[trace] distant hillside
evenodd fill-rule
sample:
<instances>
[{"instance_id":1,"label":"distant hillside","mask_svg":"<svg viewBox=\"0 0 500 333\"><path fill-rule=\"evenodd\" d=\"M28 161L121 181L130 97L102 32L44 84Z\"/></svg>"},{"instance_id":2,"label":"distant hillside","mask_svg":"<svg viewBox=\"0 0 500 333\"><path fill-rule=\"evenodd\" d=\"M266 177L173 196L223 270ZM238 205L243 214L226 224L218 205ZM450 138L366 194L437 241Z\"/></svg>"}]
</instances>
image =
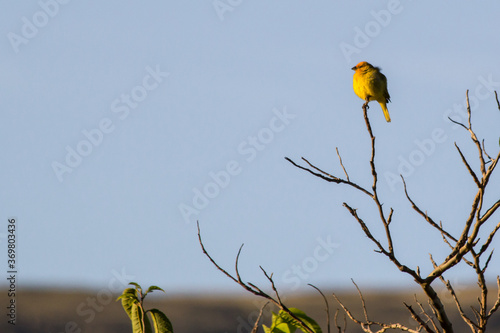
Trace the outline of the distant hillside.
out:
<instances>
[{"instance_id":1,"label":"distant hillside","mask_svg":"<svg viewBox=\"0 0 500 333\"><path fill-rule=\"evenodd\" d=\"M8 325L3 313L0 325L0 332L31 333L71 333L85 332L100 333L115 333L132 332L129 320L119 302L115 302L117 295L101 294L90 292L75 292L55 290L24 290L17 296L17 323L15 327ZM256 297L246 297L226 295L221 297L207 296L167 297L154 297L146 301L146 308L157 308L166 313L173 323L174 331L180 333L201 333L230 332L245 333L250 331L262 301ZM414 296L410 293L397 293L366 291L364 294L370 318L375 321L398 321L404 324L413 323L402 303L414 304ZM284 295L287 305L302 309L310 316L316 319L326 333L324 303L318 294L310 293L296 296ZM363 315L358 295L350 293L336 293L360 319ZM453 310L453 322L457 332L466 332L470 331L457 316L455 304L447 297L444 306ZM490 332L500 332L500 313L491 319ZM473 305L475 296L469 291L460 291L460 296ZM338 306L329 292L324 291L329 298L332 318ZM361 332L361 330L348 320L348 332ZM420 295L419 299L425 306L426 300ZM263 323L268 324L270 319L266 316ZM495 297L496 289L492 288L492 297ZM0 291L5 296L7 291Z\"/></svg>"}]
</instances>

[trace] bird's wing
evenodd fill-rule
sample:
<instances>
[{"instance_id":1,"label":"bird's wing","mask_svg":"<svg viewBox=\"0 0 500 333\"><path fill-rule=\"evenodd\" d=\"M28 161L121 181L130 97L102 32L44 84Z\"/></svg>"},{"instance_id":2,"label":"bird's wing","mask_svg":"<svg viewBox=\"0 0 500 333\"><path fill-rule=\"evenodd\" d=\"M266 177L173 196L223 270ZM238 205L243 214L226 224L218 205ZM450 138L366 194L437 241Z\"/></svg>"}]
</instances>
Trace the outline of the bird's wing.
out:
<instances>
[{"instance_id":1,"label":"bird's wing","mask_svg":"<svg viewBox=\"0 0 500 333\"><path fill-rule=\"evenodd\" d=\"M390 102L390 96L388 92L387 85L387 79L385 75L381 73L380 73L382 81L383 81L385 87L384 96L386 98L386 102Z\"/></svg>"}]
</instances>

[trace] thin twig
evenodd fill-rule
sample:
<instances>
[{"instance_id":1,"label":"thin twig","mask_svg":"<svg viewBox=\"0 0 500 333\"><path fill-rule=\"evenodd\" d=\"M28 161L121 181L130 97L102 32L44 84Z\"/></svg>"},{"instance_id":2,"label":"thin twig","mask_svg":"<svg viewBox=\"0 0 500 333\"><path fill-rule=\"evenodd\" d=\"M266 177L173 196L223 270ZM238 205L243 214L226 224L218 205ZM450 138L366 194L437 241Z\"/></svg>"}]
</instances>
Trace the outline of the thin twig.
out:
<instances>
[{"instance_id":1,"label":"thin twig","mask_svg":"<svg viewBox=\"0 0 500 333\"><path fill-rule=\"evenodd\" d=\"M408 328L408 327L398 323L391 324L387 324L379 322L369 321L364 321L358 320L346 306L342 302L334 292L332 295L334 298L342 308L347 315L354 323L358 324L363 331L367 333L373 333L370 326L377 326L382 327L375 333L382 333L388 330L392 330L397 329L408 332L413 333L419 333L420 330L415 330ZM361 294L362 304L364 304L364 300ZM340 328L337 324L337 327L340 333Z\"/></svg>"},{"instance_id":2,"label":"thin twig","mask_svg":"<svg viewBox=\"0 0 500 333\"><path fill-rule=\"evenodd\" d=\"M294 161L287 157L285 157L285 161L286 160L296 167L305 171L306 171L315 176L329 182L333 182L339 184L346 184L353 187L371 197L373 197L373 194L364 188L360 186L353 182L345 180L335 176L331 175L315 166L306 159L302 157L302 161L303 160L312 168L319 171L320 173L315 172L294 162Z\"/></svg>"},{"instance_id":3,"label":"thin twig","mask_svg":"<svg viewBox=\"0 0 500 333\"><path fill-rule=\"evenodd\" d=\"M482 148L485 155L486 156L487 156L490 161L489 161L490 163L492 159L486 151L485 146L485 141L483 138L482 143Z\"/></svg>"},{"instance_id":4,"label":"thin twig","mask_svg":"<svg viewBox=\"0 0 500 333\"><path fill-rule=\"evenodd\" d=\"M241 285L241 284L240 280L236 279L230 274L216 263L215 261L209 254L206 250L202 241L200 228L199 223L197 220L198 236L199 242L201 246L202 250L202 251L216 267L219 270L224 273L224 274L235 282ZM241 249L243 245L239 248L241 252ZM237 261L238 259L238 255L236 259ZM237 268L237 263L236 266Z\"/></svg>"},{"instance_id":5,"label":"thin twig","mask_svg":"<svg viewBox=\"0 0 500 333\"><path fill-rule=\"evenodd\" d=\"M468 128L463 124L459 122L452 119L453 118L448 117L449 120L454 123L461 126L465 129L468 130Z\"/></svg>"},{"instance_id":6,"label":"thin twig","mask_svg":"<svg viewBox=\"0 0 500 333\"><path fill-rule=\"evenodd\" d=\"M486 213L478 219L481 221L486 221L490 216L494 214L497 209L500 208L500 199L494 203L486 212Z\"/></svg>"},{"instance_id":7,"label":"thin twig","mask_svg":"<svg viewBox=\"0 0 500 333\"><path fill-rule=\"evenodd\" d=\"M361 291L358 286L352 278L351 280L352 282L355 286L358 292L361 302L363 309L364 316L367 323L370 322L367 311L366 306L363 295L362 295Z\"/></svg>"},{"instance_id":8,"label":"thin twig","mask_svg":"<svg viewBox=\"0 0 500 333\"><path fill-rule=\"evenodd\" d=\"M407 190L407 186L404 177L400 174L404 187L404 192L408 201L411 203L413 209L419 214L433 227L440 231L440 233L444 235L455 242L457 242L457 240L450 234L446 231L431 218L430 218L426 212L424 213L415 203L410 197Z\"/></svg>"},{"instance_id":9,"label":"thin twig","mask_svg":"<svg viewBox=\"0 0 500 333\"><path fill-rule=\"evenodd\" d=\"M266 302L260 309L259 313L252 330L251 333L257 333L259 326L260 321L263 314L263 311L265 307L270 303L268 302Z\"/></svg>"},{"instance_id":10,"label":"thin twig","mask_svg":"<svg viewBox=\"0 0 500 333\"><path fill-rule=\"evenodd\" d=\"M330 314L329 305L326 297L319 288L311 284L307 284L318 291L321 295L325 303L326 318L327 324L327 329L328 333L330 333Z\"/></svg>"},{"instance_id":11,"label":"thin twig","mask_svg":"<svg viewBox=\"0 0 500 333\"><path fill-rule=\"evenodd\" d=\"M419 315L413 310L411 306L404 302L403 303L410 313L412 317L426 332L431 333L435 333L435 332L431 330L431 329Z\"/></svg>"},{"instance_id":12,"label":"thin twig","mask_svg":"<svg viewBox=\"0 0 500 333\"><path fill-rule=\"evenodd\" d=\"M495 303L492 307L488 313L488 317L489 317L494 313L500 308L500 278L498 275L497 278L497 298Z\"/></svg>"},{"instance_id":13,"label":"thin twig","mask_svg":"<svg viewBox=\"0 0 500 333\"><path fill-rule=\"evenodd\" d=\"M429 321L432 325L434 329L434 332L439 332L439 329L438 329L436 324L432 318L432 317L428 315L423 306L418 300L416 294L414 296L415 301L419 307L422 313L426 316L427 320L428 323Z\"/></svg>"},{"instance_id":14,"label":"thin twig","mask_svg":"<svg viewBox=\"0 0 500 333\"><path fill-rule=\"evenodd\" d=\"M338 317L339 309L337 309L334 316L334 321L336 326L338 330L338 333L345 333L347 326L347 322L345 312L343 317L344 319L344 324L343 328L339 325L338 321Z\"/></svg>"},{"instance_id":15,"label":"thin twig","mask_svg":"<svg viewBox=\"0 0 500 333\"><path fill-rule=\"evenodd\" d=\"M485 168L485 162L481 145L475 133L472 129L471 114L471 110L469 100L469 92L467 89L466 94L466 99L468 118L468 130L471 136L472 141L474 142L478 150L480 165L481 172L484 177L486 173Z\"/></svg>"},{"instance_id":16,"label":"thin twig","mask_svg":"<svg viewBox=\"0 0 500 333\"><path fill-rule=\"evenodd\" d=\"M474 181L478 187L481 187L481 183L480 183L478 178L474 171L472 169L465 157L462 153L460 149L456 143L455 142L455 146L459 153L461 157L463 162L466 166Z\"/></svg>"},{"instance_id":17,"label":"thin twig","mask_svg":"<svg viewBox=\"0 0 500 333\"><path fill-rule=\"evenodd\" d=\"M493 92L495 93L495 96L498 108L500 111L500 103L498 98L497 91Z\"/></svg>"},{"instance_id":18,"label":"thin twig","mask_svg":"<svg viewBox=\"0 0 500 333\"><path fill-rule=\"evenodd\" d=\"M338 147L336 147L337 156L338 156L340 164L346 176L347 181L349 181L349 176L343 164L342 159L340 155Z\"/></svg>"}]
</instances>

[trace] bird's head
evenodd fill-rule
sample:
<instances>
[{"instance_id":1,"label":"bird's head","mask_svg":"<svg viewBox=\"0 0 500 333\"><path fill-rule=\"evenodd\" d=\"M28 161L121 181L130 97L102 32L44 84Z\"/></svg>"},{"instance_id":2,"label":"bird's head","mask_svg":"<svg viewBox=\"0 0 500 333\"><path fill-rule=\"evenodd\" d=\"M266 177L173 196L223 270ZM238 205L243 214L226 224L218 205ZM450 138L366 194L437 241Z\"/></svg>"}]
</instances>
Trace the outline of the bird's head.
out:
<instances>
[{"instance_id":1,"label":"bird's head","mask_svg":"<svg viewBox=\"0 0 500 333\"><path fill-rule=\"evenodd\" d=\"M357 70L364 71L365 71L369 69L374 68L372 65L367 62L364 61L359 63L356 66L352 67L352 70L359 71Z\"/></svg>"}]
</instances>

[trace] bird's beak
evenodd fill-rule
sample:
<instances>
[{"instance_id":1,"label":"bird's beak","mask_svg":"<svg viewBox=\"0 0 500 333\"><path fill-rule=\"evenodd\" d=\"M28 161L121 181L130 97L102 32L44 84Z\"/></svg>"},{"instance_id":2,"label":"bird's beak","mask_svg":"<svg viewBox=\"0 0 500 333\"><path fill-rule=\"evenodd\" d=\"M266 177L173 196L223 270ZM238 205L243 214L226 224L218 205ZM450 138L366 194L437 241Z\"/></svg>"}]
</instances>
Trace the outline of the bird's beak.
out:
<instances>
[{"instance_id":1,"label":"bird's beak","mask_svg":"<svg viewBox=\"0 0 500 333\"><path fill-rule=\"evenodd\" d=\"M355 66L350 69L355 70L358 68Z\"/></svg>"}]
</instances>

